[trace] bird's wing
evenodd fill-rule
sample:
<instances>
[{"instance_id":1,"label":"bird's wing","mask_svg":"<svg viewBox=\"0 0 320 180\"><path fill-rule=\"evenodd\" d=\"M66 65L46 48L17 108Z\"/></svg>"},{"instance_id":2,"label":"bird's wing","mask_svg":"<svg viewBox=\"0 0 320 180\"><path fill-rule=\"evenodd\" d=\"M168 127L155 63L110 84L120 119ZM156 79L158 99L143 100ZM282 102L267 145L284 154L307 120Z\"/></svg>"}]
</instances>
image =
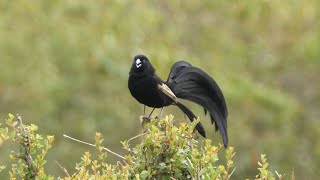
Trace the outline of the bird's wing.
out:
<instances>
[{"instance_id":1,"label":"bird's wing","mask_svg":"<svg viewBox=\"0 0 320 180\"><path fill-rule=\"evenodd\" d=\"M178 100L176 96L175 95L168 86L164 83L160 84L157 85L159 90L166 95L176 103L177 101L178 103Z\"/></svg>"},{"instance_id":2,"label":"bird's wing","mask_svg":"<svg viewBox=\"0 0 320 180\"><path fill-rule=\"evenodd\" d=\"M169 79L174 79L176 75L178 75L181 70L187 67L191 67L193 66L189 63L184 61L179 61L175 63L172 67L169 74L167 81L171 80Z\"/></svg>"},{"instance_id":3,"label":"bird's wing","mask_svg":"<svg viewBox=\"0 0 320 180\"><path fill-rule=\"evenodd\" d=\"M221 134L224 143L226 147L228 143L227 126L227 119L228 113L226 103L222 92L215 81L209 75L199 68L193 67L188 63L183 61L180 61L173 65L170 73L168 78L167 83L170 88L176 96L176 97L192 101L200 105L204 108L205 112L209 112L211 118L211 122L215 124L216 130L218 129Z\"/></svg>"}]
</instances>

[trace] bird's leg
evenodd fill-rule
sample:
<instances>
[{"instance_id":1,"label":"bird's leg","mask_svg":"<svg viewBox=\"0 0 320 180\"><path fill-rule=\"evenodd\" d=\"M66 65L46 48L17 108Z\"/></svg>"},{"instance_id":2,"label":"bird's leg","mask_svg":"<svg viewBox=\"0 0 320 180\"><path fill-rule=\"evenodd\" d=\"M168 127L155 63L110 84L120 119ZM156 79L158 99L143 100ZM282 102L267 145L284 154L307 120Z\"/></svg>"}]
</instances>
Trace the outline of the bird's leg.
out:
<instances>
[{"instance_id":1,"label":"bird's leg","mask_svg":"<svg viewBox=\"0 0 320 180\"><path fill-rule=\"evenodd\" d=\"M155 109L154 107L153 109L149 115L150 116L143 116L142 124L143 128L143 133L147 132L146 131L145 127L145 123L146 123L150 122L150 118L152 114ZM144 107L144 114L145 112L145 105Z\"/></svg>"},{"instance_id":2,"label":"bird's leg","mask_svg":"<svg viewBox=\"0 0 320 180\"><path fill-rule=\"evenodd\" d=\"M145 106L144 104L143 109L143 115L142 120L143 118L142 124L144 125L145 122L150 122L150 117L146 116L145 115L146 104Z\"/></svg>"},{"instance_id":3,"label":"bird's leg","mask_svg":"<svg viewBox=\"0 0 320 180\"><path fill-rule=\"evenodd\" d=\"M160 114L159 115L154 118L156 119L161 119L163 110L163 106L160 111Z\"/></svg>"},{"instance_id":4,"label":"bird's leg","mask_svg":"<svg viewBox=\"0 0 320 180\"><path fill-rule=\"evenodd\" d=\"M154 107L148 117L150 120L150 118L153 113L155 109Z\"/></svg>"},{"instance_id":5,"label":"bird's leg","mask_svg":"<svg viewBox=\"0 0 320 180\"><path fill-rule=\"evenodd\" d=\"M143 107L143 117L145 117L145 104Z\"/></svg>"}]
</instances>

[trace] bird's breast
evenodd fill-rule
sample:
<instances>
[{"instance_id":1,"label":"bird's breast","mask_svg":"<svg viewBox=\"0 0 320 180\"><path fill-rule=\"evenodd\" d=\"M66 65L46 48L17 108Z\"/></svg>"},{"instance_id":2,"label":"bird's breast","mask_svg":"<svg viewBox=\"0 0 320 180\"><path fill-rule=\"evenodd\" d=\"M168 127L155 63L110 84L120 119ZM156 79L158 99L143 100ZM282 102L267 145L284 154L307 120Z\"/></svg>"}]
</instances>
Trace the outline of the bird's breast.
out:
<instances>
[{"instance_id":1,"label":"bird's breast","mask_svg":"<svg viewBox=\"0 0 320 180\"><path fill-rule=\"evenodd\" d=\"M150 107L159 108L172 104L172 102L170 99L160 92L157 86L159 83L154 78L150 77L136 78L130 75L128 84L131 95L139 102Z\"/></svg>"}]
</instances>

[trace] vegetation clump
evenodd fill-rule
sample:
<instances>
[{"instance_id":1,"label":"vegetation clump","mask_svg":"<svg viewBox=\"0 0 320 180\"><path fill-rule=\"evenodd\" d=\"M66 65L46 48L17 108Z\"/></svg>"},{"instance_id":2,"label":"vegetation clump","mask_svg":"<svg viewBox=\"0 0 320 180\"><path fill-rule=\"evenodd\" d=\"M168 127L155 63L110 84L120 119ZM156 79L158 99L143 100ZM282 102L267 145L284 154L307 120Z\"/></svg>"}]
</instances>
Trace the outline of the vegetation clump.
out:
<instances>
[{"instance_id":1,"label":"vegetation clump","mask_svg":"<svg viewBox=\"0 0 320 180\"><path fill-rule=\"evenodd\" d=\"M122 142L123 147L128 153L124 156L119 155L102 146L103 141L103 137L101 133L95 133L95 146L99 154L94 158L89 151L84 153L80 162L75 165L76 172L70 173L59 164L65 176L57 178L66 180L77 179L135 179L139 180L150 179L230 179L235 170L234 163L232 159L235 154L233 147L227 148L225 152L226 163L223 165L218 156L218 152L223 150L223 145L213 146L210 139L199 140L194 138L194 128L198 121L191 123L185 123L185 122L175 125L173 116L168 116L159 120L151 119L150 123L145 125L146 131L142 134ZM11 151L10 157L13 161L9 173L11 179L56 179L54 176L48 175L44 166L47 162L45 159L49 149L52 147L54 137L49 135L44 138L43 135L37 134L38 127L32 124L28 125L23 124L21 117L9 114L4 126L0 126L0 146L7 141L11 141L17 144L19 151ZM276 175L267 169L269 165L266 160L265 155L261 155L261 160L258 164L258 174L254 179L273 179L277 178L281 179L284 177L276 172ZM117 164L109 164L107 161L107 151L111 152L120 158ZM141 136L141 142L133 146L129 143ZM4 171L9 165L1 165L0 171Z\"/></svg>"}]
</instances>

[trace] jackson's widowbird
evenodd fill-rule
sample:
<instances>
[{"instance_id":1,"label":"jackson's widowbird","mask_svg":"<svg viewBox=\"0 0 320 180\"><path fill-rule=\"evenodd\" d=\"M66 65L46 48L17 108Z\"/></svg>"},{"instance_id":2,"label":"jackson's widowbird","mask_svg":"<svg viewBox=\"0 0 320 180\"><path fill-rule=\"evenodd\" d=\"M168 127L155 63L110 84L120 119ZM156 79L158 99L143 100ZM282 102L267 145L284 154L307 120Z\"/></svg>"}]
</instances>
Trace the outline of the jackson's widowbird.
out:
<instances>
[{"instance_id":1,"label":"jackson's widowbird","mask_svg":"<svg viewBox=\"0 0 320 180\"><path fill-rule=\"evenodd\" d=\"M144 55L139 54L135 56L129 74L128 86L131 94L138 102L147 106L155 108L163 108L164 106L177 105L188 117L192 122L196 117L193 112L184 105L179 102L178 98L188 100L198 104L204 108L205 115L208 111L211 118L211 122L215 124L215 131L219 130L225 147L228 145L227 120L228 113L226 103L223 94L215 81L209 75L199 68L193 67L190 63L183 61L176 62L172 67L166 82L159 78L155 72L155 70L148 58ZM195 128L204 137L206 137L204 128L199 121Z\"/></svg>"}]
</instances>

